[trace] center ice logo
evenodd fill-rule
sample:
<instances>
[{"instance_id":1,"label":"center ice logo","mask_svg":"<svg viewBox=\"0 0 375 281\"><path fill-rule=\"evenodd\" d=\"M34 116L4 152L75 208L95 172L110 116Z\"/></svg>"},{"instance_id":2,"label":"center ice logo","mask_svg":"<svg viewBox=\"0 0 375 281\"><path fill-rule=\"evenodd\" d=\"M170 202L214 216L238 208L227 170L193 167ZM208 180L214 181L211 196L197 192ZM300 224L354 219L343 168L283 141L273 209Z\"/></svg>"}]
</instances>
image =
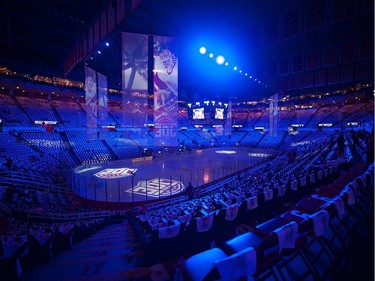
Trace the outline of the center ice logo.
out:
<instances>
[{"instance_id":1,"label":"center ice logo","mask_svg":"<svg viewBox=\"0 0 375 281\"><path fill-rule=\"evenodd\" d=\"M137 194L146 196L146 191L148 196L157 198L158 197L164 197L169 196L180 193L184 190L184 185L179 181L167 179L158 178L154 178L154 179L146 181L141 181L137 183L133 190L134 194ZM131 194L132 189L129 189L125 191Z\"/></svg>"},{"instance_id":2,"label":"center ice logo","mask_svg":"<svg viewBox=\"0 0 375 281\"><path fill-rule=\"evenodd\" d=\"M125 177L127 177L135 173L137 169L121 168L116 168L114 169L105 169L95 174L97 177L105 179L115 179Z\"/></svg>"}]
</instances>

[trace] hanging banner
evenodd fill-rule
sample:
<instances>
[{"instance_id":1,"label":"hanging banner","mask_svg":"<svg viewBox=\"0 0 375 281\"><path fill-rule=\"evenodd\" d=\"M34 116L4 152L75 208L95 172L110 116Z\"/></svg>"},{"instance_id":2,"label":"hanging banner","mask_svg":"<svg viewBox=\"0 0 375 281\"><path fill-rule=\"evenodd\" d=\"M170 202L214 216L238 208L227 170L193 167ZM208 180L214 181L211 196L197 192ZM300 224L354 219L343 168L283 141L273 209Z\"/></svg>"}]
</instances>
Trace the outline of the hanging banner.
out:
<instances>
[{"instance_id":1,"label":"hanging banner","mask_svg":"<svg viewBox=\"0 0 375 281\"><path fill-rule=\"evenodd\" d=\"M89 140L93 140L97 139L97 81L97 76L95 71L89 67L85 66L85 82L86 104L86 117L87 139Z\"/></svg>"},{"instance_id":2,"label":"hanging banner","mask_svg":"<svg viewBox=\"0 0 375 281\"><path fill-rule=\"evenodd\" d=\"M153 72L154 92L154 146L177 146L178 144L177 132L178 124L178 71L178 59L176 54L177 48L177 38L154 36L154 68Z\"/></svg>"},{"instance_id":3,"label":"hanging banner","mask_svg":"<svg viewBox=\"0 0 375 281\"><path fill-rule=\"evenodd\" d=\"M123 127L130 128L144 128L147 123L148 103L148 37L147 35L127 33L122 33L122 46L123 50L122 55L122 80L123 94L122 99Z\"/></svg>"},{"instance_id":4,"label":"hanging banner","mask_svg":"<svg viewBox=\"0 0 375 281\"><path fill-rule=\"evenodd\" d=\"M100 133L99 138L102 139L106 139L108 134L108 130L103 128L108 126L108 106L107 104L108 96L107 77L100 73L97 73L98 79L98 124L100 129Z\"/></svg>"},{"instance_id":5,"label":"hanging banner","mask_svg":"<svg viewBox=\"0 0 375 281\"><path fill-rule=\"evenodd\" d=\"M132 140L135 145L145 146L148 145L148 126L147 128L148 120L148 65L148 36L143 34L122 33L122 121L121 126L125 128L124 135L125 137Z\"/></svg>"},{"instance_id":6,"label":"hanging banner","mask_svg":"<svg viewBox=\"0 0 375 281\"><path fill-rule=\"evenodd\" d=\"M289 11L284 14L284 37L286 38L297 35L299 33L300 29L300 18L299 14L300 12L298 8Z\"/></svg>"}]
</instances>

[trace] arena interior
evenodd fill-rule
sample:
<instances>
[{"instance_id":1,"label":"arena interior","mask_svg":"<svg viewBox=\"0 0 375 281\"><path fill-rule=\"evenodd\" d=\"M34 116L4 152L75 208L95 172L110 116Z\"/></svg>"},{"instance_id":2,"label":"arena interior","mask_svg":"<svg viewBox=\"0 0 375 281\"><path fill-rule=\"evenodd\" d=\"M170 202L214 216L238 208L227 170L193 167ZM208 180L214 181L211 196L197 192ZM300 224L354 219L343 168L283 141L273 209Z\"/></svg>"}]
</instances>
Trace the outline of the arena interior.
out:
<instances>
[{"instance_id":1,"label":"arena interior","mask_svg":"<svg viewBox=\"0 0 375 281\"><path fill-rule=\"evenodd\" d=\"M0 279L6 281L47 281L132 280L136 281L261 280L374 280L374 2L366 0L287 0L252 1L230 0L211 1L123 0L86 1L82 0L28 1L3 0L1 4L0 87Z\"/></svg>"}]
</instances>

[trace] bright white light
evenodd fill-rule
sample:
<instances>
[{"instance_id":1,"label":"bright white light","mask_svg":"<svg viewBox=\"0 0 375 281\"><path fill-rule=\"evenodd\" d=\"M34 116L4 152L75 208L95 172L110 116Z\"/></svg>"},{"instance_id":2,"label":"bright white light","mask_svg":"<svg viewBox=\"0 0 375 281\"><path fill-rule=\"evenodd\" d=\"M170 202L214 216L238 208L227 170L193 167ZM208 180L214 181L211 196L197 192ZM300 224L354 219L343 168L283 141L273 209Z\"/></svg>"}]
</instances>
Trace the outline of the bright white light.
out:
<instances>
[{"instance_id":1,"label":"bright white light","mask_svg":"<svg viewBox=\"0 0 375 281\"><path fill-rule=\"evenodd\" d=\"M205 47L203 45L202 48L201 46L199 50L200 54L204 55L207 51Z\"/></svg>"},{"instance_id":2,"label":"bright white light","mask_svg":"<svg viewBox=\"0 0 375 281\"><path fill-rule=\"evenodd\" d=\"M236 154L236 151L230 150L219 150L214 152L218 153L216 154Z\"/></svg>"},{"instance_id":3,"label":"bright white light","mask_svg":"<svg viewBox=\"0 0 375 281\"><path fill-rule=\"evenodd\" d=\"M96 52L99 54L101 54L101 51L99 50Z\"/></svg>"},{"instance_id":4,"label":"bright white light","mask_svg":"<svg viewBox=\"0 0 375 281\"><path fill-rule=\"evenodd\" d=\"M108 48L109 46L109 42L106 42L105 44Z\"/></svg>"},{"instance_id":5,"label":"bright white light","mask_svg":"<svg viewBox=\"0 0 375 281\"><path fill-rule=\"evenodd\" d=\"M210 58L213 58L214 56L213 52L212 54L211 52L209 55Z\"/></svg>"},{"instance_id":6,"label":"bright white light","mask_svg":"<svg viewBox=\"0 0 375 281\"><path fill-rule=\"evenodd\" d=\"M219 55L218 57L217 55L216 62L217 64L221 65L225 62L225 58L221 55Z\"/></svg>"},{"instance_id":7,"label":"bright white light","mask_svg":"<svg viewBox=\"0 0 375 281\"><path fill-rule=\"evenodd\" d=\"M225 66L228 66L229 65L228 62L225 62Z\"/></svg>"},{"instance_id":8,"label":"bright white light","mask_svg":"<svg viewBox=\"0 0 375 281\"><path fill-rule=\"evenodd\" d=\"M237 67L236 66L232 69L237 70Z\"/></svg>"}]
</instances>

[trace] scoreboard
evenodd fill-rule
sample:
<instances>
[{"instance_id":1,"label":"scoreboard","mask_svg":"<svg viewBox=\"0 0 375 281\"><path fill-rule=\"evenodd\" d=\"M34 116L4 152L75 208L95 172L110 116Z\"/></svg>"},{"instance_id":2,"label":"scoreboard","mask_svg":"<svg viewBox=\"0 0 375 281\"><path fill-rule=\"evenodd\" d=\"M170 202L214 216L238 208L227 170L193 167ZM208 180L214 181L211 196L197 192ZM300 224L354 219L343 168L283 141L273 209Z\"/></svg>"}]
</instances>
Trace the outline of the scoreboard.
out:
<instances>
[{"instance_id":1,"label":"scoreboard","mask_svg":"<svg viewBox=\"0 0 375 281\"><path fill-rule=\"evenodd\" d=\"M225 124L227 116L228 110L228 104L223 102L213 101L201 101L203 102L188 103L188 117L190 124L195 125L215 125Z\"/></svg>"}]
</instances>

